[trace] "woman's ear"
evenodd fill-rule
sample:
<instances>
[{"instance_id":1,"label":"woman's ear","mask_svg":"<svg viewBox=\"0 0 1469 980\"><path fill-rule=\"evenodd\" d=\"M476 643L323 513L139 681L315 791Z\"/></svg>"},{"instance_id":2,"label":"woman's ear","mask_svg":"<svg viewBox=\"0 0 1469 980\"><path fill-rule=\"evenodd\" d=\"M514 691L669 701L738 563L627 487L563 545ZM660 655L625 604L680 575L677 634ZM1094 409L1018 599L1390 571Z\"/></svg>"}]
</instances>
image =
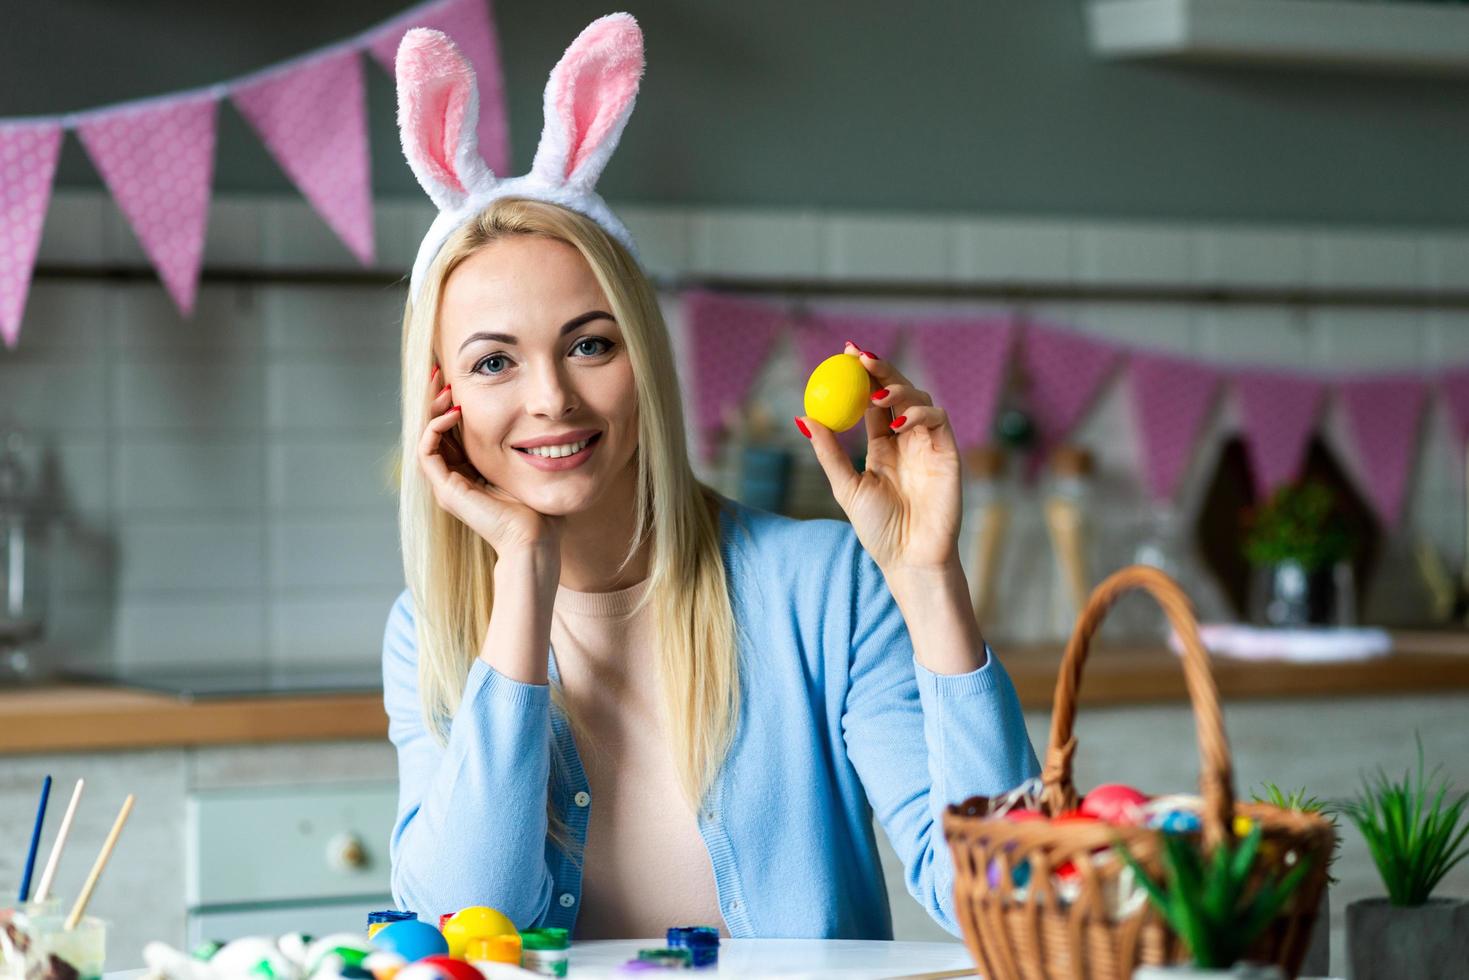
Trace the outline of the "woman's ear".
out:
<instances>
[{"instance_id":1,"label":"woman's ear","mask_svg":"<svg viewBox=\"0 0 1469 980\"><path fill-rule=\"evenodd\" d=\"M567 50L550 75L544 95L544 127L531 172L551 186L570 185L585 192L592 189L615 148L634 105L644 67L643 37L635 19L625 12L603 16L586 27Z\"/></svg>"},{"instance_id":2,"label":"woman's ear","mask_svg":"<svg viewBox=\"0 0 1469 980\"><path fill-rule=\"evenodd\" d=\"M404 151L416 178L440 211L454 211L478 192L491 188L497 179L478 152L476 128L479 117L477 84L473 68L447 35L435 30L416 28L405 33L396 56L399 131Z\"/></svg>"}]
</instances>

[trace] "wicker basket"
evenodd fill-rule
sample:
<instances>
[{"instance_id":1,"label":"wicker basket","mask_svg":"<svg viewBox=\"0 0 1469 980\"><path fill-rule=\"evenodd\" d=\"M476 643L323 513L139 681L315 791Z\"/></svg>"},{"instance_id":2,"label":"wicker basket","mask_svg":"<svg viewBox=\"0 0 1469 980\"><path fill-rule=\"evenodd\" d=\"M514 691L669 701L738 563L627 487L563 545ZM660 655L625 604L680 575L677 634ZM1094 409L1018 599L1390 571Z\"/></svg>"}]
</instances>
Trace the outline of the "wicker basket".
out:
<instances>
[{"instance_id":1,"label":"wicker basket","mask_svg":"<svg viewBox=\"0 0 1469 980\"><path fill-rule=\"evenodd\" d=\"M943 822L955 864L955 906L968 948L985 980L1129 980L1136 965L1186 962L1188 951L1130 879L1123 860L1097 856L1121 839L1154 880L1162 880L1162 830L1094 823L1014 822L989 815L990 800L977 797L949 807ZM1277 874L1292 855L1309 858L1311 866L1295 894L1250 951L1250 959L1278 964L1294 978L1307 948L1335 836L1331 823L1321 816L1259 804L1235 804L1232 765L1213 677L1189 602L1175 582L1154 568L1135 566L1118 571L1096 588L1079 618L1064 657L1056 687L1051 731L1041 778L1040 810L1052 818L1077 806L1072 769L1077 688L1091 639L1114 601L1132 589L1144 589L1160 604L1183 643L1182 664L1196 721L1201 760L1202 836L1206 848L1234 836L1233 815L1246 815L1262 828L1261 856L1274 854ZM1068 862L1074 865L1064 897L1051 872ZM1010 872L1028 861L1029 879L1019 885ZM1131 899L1120 903L1118 889Z\"/></svg>"}]
</instances>

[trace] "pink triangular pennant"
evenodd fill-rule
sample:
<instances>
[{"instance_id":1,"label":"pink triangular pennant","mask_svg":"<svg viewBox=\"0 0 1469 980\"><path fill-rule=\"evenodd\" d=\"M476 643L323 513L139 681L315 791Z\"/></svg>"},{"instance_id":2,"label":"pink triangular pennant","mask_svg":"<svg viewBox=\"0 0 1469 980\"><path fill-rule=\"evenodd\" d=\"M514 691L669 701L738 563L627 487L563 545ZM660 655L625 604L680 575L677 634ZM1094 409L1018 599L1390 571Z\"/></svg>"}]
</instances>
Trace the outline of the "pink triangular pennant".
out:
<instances>
[{"instance_id":1,"label":"pink triangular pennant","mask_svg":"<svg viewBox=\"0 0 1469 980\"><path fill-rule=\"evenodd\" d=\"M0 124L0 333L9 349L18 344L20 328L62 141L62 126L54 122Z\"/></svg>"},{"instance_id":2,"label":"pink triangular pennant","mask_svg":"<svg viewBox=\"0 0 1469 980\"><path fill-rule=\"evenodd\" d=\"M1151 497L1158 502L1170 502L1193 455L1195 443L1216 396L1221 378L1218 371L1195 361L1164 355L1136 352L1129 359L1132 401L1142 451L1144 484Z\"/></svg>"},{"instance_id":3,"label":"pink triangular pennant","mask_svg":"<svg viewBox=\"0 0 1469 980\"><path fill-rule=\"evenodd\" d=\"M693 374L694 413L701 437L700 443L705 461L713 461L717 456L720 441L724 433L726 413L740 409L786 322L786 314L776 306L704 292L692 292L685 296L685 312Z\"/></svg>"},{"instance_id":4,"label":"pink triangular pennant","mask_svg":"<svg viewBox=\"0 0 1469 980\"><path fill-rule=\"evenodd\" d=\"M212 95L182 98L109 112L78 124L77 134L181 312L187 317L192 311L197 289L209 206L218 104Z\"/></svg>"},{"instance_id":5,"label":"pink triangular pennant","mask_svg":"<svg viewBox=\"0 0 1469 980\"><path fill-rule=\"evenodd\" d=\"M369 49L374 58L390 75L394 75L397 50L404 34L413 27L425 27L441 31L450 37L470 61L475 73L478 87L479 113L477 132L479 151L493 172L503 178L510 170L510 151L505 87L491 0L445 0L388 25L370 41Z\"/></svg>"},{"instance_id":6,"label":"pink triangular pennant","mask_svg":"<svg viewBox=\"0 0 1469 980\"><path fill-rule=\"evenodd\" d=\"M866 314L851 314L840 312L806 313L795 322L794 343L803 372L808 373L828 357L844 352L846 340L851 340L862 349L884 357L891 356L897 345L902 328L900 321L891 318Z\"/></svg>"},{"instance_id":7,"label":"pink triangular pennant","mask_svg":"<svg viewBox=\"0 0 1469 980\"><path fill-rule=\"evenodd\" d=\"M350 50L321 57L240 87L232 93L233 101L283 169L324 220L363 264L370 264L374 257L373 215L363 73L359 53Z\"/></svg>"},{"instance_id":8,"label":"pink triangular pennant","mask_svg":"<svg viewBox=\"0 0 1469 980\"><path fill-rule=\"evenodd\" d=\"M1469 367L1453 369L1447 372L1440 378L1439 389L1454 425L1456 435L1461 446L1469 445Z\"/></svg>"},{"instance_id":9,"label":"pink triangular pennant","mask_svg":"<svg viewBox=\"0 0 1469 980\"><path fill-rule=\"evenodd\" d=\"M1028 396L1028 404L1037 431L1039 452L1032 457L1032 472L1047 460L1051 450L1061 444L1079 422L1106 381L1120 353L1111 345L1074 332L1042 326L1026 326L1019 353Z\"/></svg>"},{"instance_id":10,"label":"pink triangular pennant","mask_svg":"<svg viewBox=\"0 0 1469 980\"><path fill-rule=\"evenodd\" d=\"M1264 500L1280 486L1290 482L1299 476L1325 390L1324 384L1312 375L1261 369L1245 369L1232 372L1231 386L1239 403L1244 439L1257 495Z\"/></svg>"},{"instance_id":11,"label":"pink triangular pennant","mask_svg":"<svg viewBox=\"0 0 1469 980\"><path fill-rule=\"evenodd\" d=\"M1419 425L1427 391L1423 378L1395 375L1352 378L1339 381L1338 388L1356 451L1358 475L1380 519L1390 528L1396 528L1400 519L1408 484L1417 455Z\"/></svg>"},{"instance_id":12,"label":"pink triangular pennant","mask_svg":"<svg viewBox=\"0 0 1469 980\"><path fill-rule=\"evenodd\" d=\"M959 448L964 451L991 443L994 418L1005 377L1014 326L1006 317L979 319L932 319L909 323L909 336L935 402L947 412Z\"/></svg>"}]
</instances>

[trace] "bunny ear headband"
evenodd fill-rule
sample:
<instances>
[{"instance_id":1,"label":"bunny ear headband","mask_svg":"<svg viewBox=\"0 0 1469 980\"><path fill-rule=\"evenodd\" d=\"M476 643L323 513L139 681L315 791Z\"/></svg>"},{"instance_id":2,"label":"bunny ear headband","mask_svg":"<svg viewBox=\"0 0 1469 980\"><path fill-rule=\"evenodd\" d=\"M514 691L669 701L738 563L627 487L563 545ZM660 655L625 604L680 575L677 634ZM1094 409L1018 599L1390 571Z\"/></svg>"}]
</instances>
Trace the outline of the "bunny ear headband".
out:
<instances>
[{"instance_id":1,"label":"bunny ear headband","mask_svg":"<svg viewBox=\"0 0 1469 980\"><path fill-rule=\"evenodd\" d=\"M473 68L446 34L419 27L406 32L396 55L399 129L405 154L417 179L440 211L420 246L409 286L415 300L428 269L450 235L495 199L512 196L532 198L560 205L589 217L632 252L635 248L627 230L593 188L616 146L632 110L644 66L642 34L632 15L616 12L594 21L574 40L551 73L544 94L544 128L530 173L502 181L489 169L477 148L478 92Z\"/></svg>"}]
</instances>

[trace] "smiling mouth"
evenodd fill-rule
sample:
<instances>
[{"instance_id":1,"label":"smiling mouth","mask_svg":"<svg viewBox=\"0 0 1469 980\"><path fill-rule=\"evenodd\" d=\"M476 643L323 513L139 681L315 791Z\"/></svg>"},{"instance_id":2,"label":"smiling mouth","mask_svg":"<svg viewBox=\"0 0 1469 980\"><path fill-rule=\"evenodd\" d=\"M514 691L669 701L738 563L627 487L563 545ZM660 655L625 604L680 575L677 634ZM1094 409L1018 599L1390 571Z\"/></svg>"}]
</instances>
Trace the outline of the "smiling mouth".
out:
<instances>
[{"instance_id":1,"label":"smiling mouth","mask_svg":"<svg viewBox=\"0 0 1469 980\"><path fill-rule=\"evenodd\" d=\"M558 446L529 449L515 447L517 452L546 459L558 459L575 455L600 440L601 433L597 433L587 439L577 442Z\"/></svg>"}]
</instances>

